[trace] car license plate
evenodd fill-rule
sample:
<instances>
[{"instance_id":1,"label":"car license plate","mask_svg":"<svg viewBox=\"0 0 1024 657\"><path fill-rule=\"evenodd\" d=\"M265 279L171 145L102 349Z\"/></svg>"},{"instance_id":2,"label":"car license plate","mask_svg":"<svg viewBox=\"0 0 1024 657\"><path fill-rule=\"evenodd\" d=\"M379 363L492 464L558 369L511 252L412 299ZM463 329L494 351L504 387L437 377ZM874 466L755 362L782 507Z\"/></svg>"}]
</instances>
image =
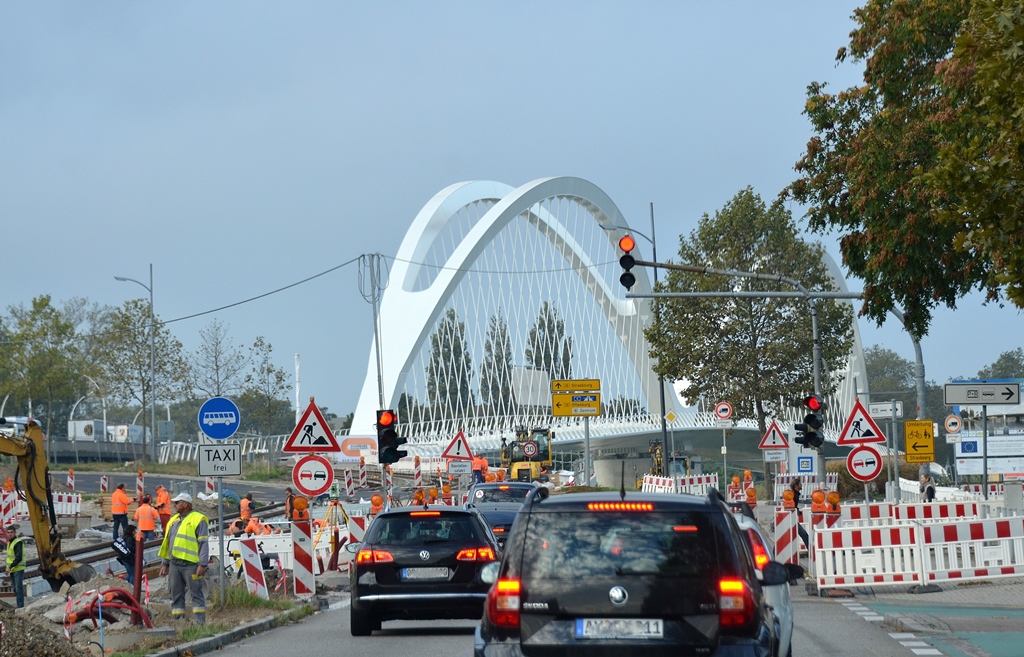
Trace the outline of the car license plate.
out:
<instances>
[{"instance_id":1,"label":"car license plate","mask_svg":"<svg viewBox=\"0 0 1024 657\"><path fill-rule=\"evenodd\" d=\"M422 567L418 568L403 568L401 572L403 580L418 580L441 579L447 579L449 575L449 569L446 567Z\"/></svg>"},{"instance_id":2,"label":"car license plate","mask_svg":"<svg viewBox=\"0 0 1024 657\"><path fill-rule=\"evenodd\" d=\"M576 620L575 634L576 638L593 639L655 639L663 637L663 623L661 619L612 619L586 618Z\"/></svg>"}]
</instances>

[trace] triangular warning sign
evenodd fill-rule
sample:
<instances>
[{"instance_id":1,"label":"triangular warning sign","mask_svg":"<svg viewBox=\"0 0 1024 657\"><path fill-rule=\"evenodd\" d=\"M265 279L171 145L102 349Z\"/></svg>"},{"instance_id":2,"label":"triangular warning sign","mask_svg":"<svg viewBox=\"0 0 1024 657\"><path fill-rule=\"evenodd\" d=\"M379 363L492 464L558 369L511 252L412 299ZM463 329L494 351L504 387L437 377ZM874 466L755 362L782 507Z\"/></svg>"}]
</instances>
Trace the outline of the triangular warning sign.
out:
<instances>
[{"instance_id":1,"label":"triangular warning sign","mask_svg":"<svg viewBox=\"0 0 1024 657\"><path fill-rule=\"evenodd\" d=\"M870 416L864 406L859 399L855 399L855 403L837 440L837 446L847 446L871 443L879 443L886 442L885 436Z\"/></svg>"},{"instance_id":2,"label":"triangular warning sign","mask_svg":"<svg viewBox=\"0 0 1024 657\"><path fill-rule=\"evenodd\" d=\"M787 438L779 426L776 420L773 419L758 447L761 449L789 449L789 444Z\"/></svg>"},{"instance_id":3,"label":"triangular warning sign","mask_svg":"<svg viewBox=\"0 0 1024 657\"><path fill-rule=\"evenodd\" d=\"M441 458L457 460L472 460L474 456L470 449L468 442L461 429L455 436L451 442L441 455Z\"/></svg>"},{"instance_id":4,"label":"triangular warning sign","mask_svg":"<svg viewBox=\"0 0 1024 657\"><path fill-rule=\"evenodd\" d=\"M315 402L311 399L310 403L297 424L291 435L282 448L282 452L341 452L340 446Z\"/></svg>"}]
</instances>

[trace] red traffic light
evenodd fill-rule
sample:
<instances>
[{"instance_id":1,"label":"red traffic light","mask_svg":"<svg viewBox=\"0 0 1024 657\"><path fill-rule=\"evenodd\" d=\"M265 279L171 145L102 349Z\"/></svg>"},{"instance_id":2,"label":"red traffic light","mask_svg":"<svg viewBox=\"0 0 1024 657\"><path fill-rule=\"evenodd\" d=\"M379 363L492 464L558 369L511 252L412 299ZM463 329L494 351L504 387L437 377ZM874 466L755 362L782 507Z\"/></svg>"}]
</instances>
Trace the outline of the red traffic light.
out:
<instances>
[{"instance_id":1,"label":"red traffic light","mask_svg":"<svg viewBox=\"0 0 1024 657\"><path fill-rule=\"evenodd\" d=\"M824 407L824 403L821 397L816 395L811 395L803 399L803 404L806 408L815 413L822 411Z\"/></svg>"},{"instance_id":2,"label":"red traffic light","mask_svg":"<svg viewBox=\"0 0 1024 657\"><path fill-rule=\"evenodd\" d=\"M378 411L378 425L381 427L388 427L392 425L396 422L396 416L392 411L388 410Z\"/></svg>"},{"instance_id":3,"label":"red traffic light","mask_svg":"<svg viewBox=\"0 0 1024 657\"><path fill-rule=\"evenodd\" d=\"M625 235L621 237L618 243L619 248L625 253L629 253L636 247L636 243L633 237L629 235Z\"/></svg>"}]
</instances>

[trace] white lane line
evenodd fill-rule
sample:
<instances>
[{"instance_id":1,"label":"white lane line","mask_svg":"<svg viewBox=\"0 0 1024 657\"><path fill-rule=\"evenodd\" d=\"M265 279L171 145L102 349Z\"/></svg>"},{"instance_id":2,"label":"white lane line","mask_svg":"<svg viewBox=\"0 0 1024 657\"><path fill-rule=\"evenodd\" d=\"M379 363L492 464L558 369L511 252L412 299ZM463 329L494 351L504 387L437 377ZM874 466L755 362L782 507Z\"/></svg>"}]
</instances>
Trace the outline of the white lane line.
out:
<instances>
[{"instance_id":1,"label":"white lane line","mask_svg":"<svg viewBox=\"0 0 1024 657\"><path fill-rule=\"evenodd\" d=\"M945 654L936 649L932 648L926 648L928 649L920 648L912 648L912 652L913 652L917 655L942 655Z\"/></svg>"},{"instance_id":2,"label":"white lane line","mask_svg":"<svg viewBox=\"0 0 1024 657\"><path fill-rule=\"evenodd\" d=\"M889 636L894 639L913 639L917 636L913 633L889 633Z\"/></svg>"},{"instance_id":3,"label":"white lane line","mask_svg":"<svg viewBox=\"0 0 1024 657\"><path fill-rule=\"evenodd\" d=\"M335 611L349 606L351 601L349 597L330 604L328 607L328 610Z\"/></svg>"},{"instance_id":4,"label":"white lane line","mask_svg":"<svg viewBox=\"0 0 1024 657\"><path fill-rule=\"evenodd\" d=\"M904 641L900 641L901 645L908 647L930 647L928 643L923 641L915 640L908 640Z\"/></svg>"},{"instance_id":5,"label":"white lane line","mask_svg":"<svg viewBox=\"0 0 1024 657\"><path fill-rule=\"evenodd\" d=\"M884 616L878 615L874 615L876 616L865 616L863 617L865 621L875 621L880 622L884 621Z\"/></svg>"}]
</instances>

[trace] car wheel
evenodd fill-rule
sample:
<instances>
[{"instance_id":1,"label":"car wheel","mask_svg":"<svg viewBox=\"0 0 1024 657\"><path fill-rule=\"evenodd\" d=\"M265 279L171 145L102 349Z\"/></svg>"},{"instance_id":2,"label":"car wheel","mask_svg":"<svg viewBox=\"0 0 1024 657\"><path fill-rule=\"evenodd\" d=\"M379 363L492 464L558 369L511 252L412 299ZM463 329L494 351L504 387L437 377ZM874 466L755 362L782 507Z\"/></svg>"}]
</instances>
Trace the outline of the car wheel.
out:
<instances>
[{"instance_id":1,"label":"car wheel","mask_svg":"<svg viewBox=\"0 0 1024 657\"><path fill-rule=\"evenodd\" d=\"M367 612L357 610L350 606L350 628L352 636L370 636L374 628L375 622L371 615ZM379 624L376 626L379 628Z\"/></svg>"}]
</instances>

